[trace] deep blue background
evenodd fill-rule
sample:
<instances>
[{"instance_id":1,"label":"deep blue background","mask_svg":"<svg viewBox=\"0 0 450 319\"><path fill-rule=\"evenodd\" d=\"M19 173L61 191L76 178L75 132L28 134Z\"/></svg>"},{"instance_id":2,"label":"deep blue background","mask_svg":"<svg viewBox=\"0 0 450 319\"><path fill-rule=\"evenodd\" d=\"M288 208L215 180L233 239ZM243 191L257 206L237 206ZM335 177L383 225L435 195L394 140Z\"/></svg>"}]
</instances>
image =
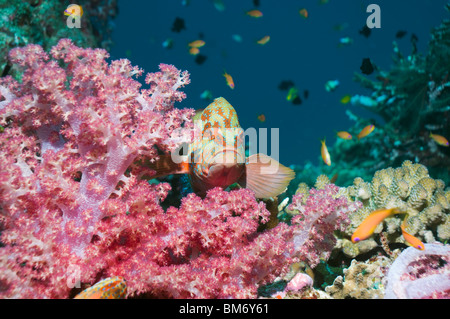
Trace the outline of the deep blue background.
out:
<instances>
[{"instance_id":1,"label":"deep blue background","mask_svg":"<svg viewBox=\"0 0 450 319\"><path fill-rule=\"evenodd\" d=\"M336 131L348 129L353 124L345 113L346 109L366 118L378 118L369 112L351 104L343 105L339 102L341 96L370 93L352 80L354 72L359 72L362 59L368 57L382 69L389 69L392 63L392 42L396 40L403 54L408 55L411 51L411 33L417 34L419 51L425 54L432 28L439 25L443 18L450 18L444 7L448 0L380 0L376 1L344 0L331 0L326 4L320 4L318 0L301 1L289 0L261 0L258 9L264 13L263 18L255 19L248 16L244 12L255 8L252 0L223 0L226 7L223 12L217 11L211 0L191 0L189 6L183 6L181 0L138 1L134 0L119 0L119 15L114 21L115 25L111 55L112 59L127 58L147 72L158 71L158 63L174 64L178 69L190 71L191 83L184 90L188 97L176 107L204 108L210 102L200 99L200 94L206 89L212 91L214 97L224 96L237 110L241 126L245 129L249 127L280 128L280 161L284 164L303 164L306 159L316 163L320 160L320 139L326 137L329 147L334 144ZM309 89L309 98L300 105L293 105L285 100L286 93L277 89L281 80L292 80L301 91ZM381 6L381 29L373 29L368 39L359 33L369 14L365 10L370 2ZM201 32L206 45L200 51L208 58L202 65L195 64L193 56L188 54L187 43L199 38ZM178 34L170 30L176 17L184 19L187 28ZM324 86L327 81L337 79L342 83L335 92L326 92ZM234 77L235 89L231 90L226 84L223 75L224 69ZM353 38L353 44L345 47L338 47L339 39L347 36ZM254 41L270 34L272 40L264 46L257 45ZM174 40L174 47L170 51L161 45L168 37ZM401 29L409 32L402 39L395 40L395 34ZM302 18L297 11L305 7L309 13L308 19ZM240 34L244 41L240 44L232 39L233 34ZM337 32L333 27L339 24L347 24L346 29ZM265 113L266 123L260 123L257 119L259 113ZM374 79L375 73L369 76Z\"/></svg>"}]
</instances>

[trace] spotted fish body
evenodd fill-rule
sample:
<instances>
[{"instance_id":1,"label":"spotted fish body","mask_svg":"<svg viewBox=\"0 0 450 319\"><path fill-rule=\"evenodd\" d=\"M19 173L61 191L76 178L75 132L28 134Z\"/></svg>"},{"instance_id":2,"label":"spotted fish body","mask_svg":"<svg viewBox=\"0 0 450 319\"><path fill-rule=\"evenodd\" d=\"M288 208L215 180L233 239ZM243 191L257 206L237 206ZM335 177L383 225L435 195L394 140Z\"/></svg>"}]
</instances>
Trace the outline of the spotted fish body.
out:
<instances>
[{"instance_id":1,"label":"spotted fish body","mask_svg":"<svg viewBox=\"0 0 450 319\"><path fill-rule=\"evenodd\" d=\"M263 154L255 154L245 159L244 132L239 123L236 111L226 99L219 97L194 117L195 128L194 139L189 147L188 156L185 162L175 164L171 161L170 156L166 156L152 164L151 168L156 171L156 177L171 174L189 174L192 188L195 193L201 196L205 196L207 191L215 187L225 188L235 183L239 183L242 187L246 187L254 191L257 198L267 198L277 196L283 192L295 175L291 169L284 166L268 156Z\"/></svg>"},{"instance_id":2,"label":"spotted fish body","mask_svg":"<svg viewBox=\"0 0 450 319\"><path fill-rule=\"evenodd\" d=\"M243 175L245 164L245 157L244 138L243 131L239 123L236 111L224 98L217 98L202 112L199 120L195 124L197 131L202 133L196 136L191 146L190 176L193 189L201 193L215 186L226 187L236 182Z\"/></svg>"},{"instance_id":3,"label":"spotted fish body","mask_svg":"<svg viewBox=\"0 0 450 319\"><path fill-rule=\"evenodd\" d=\"M120 276L113 277L107 278L84 290L75 297L75 299L123 299L126 297L127 291L126 281Z\"/></svg>"}]
</instances>

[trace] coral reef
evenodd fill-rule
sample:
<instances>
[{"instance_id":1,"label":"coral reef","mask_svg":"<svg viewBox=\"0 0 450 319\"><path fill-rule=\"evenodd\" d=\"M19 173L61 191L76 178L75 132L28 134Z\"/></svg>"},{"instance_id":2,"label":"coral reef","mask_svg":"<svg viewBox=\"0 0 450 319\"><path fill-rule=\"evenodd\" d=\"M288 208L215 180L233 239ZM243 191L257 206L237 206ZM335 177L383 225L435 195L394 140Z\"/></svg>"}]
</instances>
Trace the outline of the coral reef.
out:
<instances>
[{"instance_id":1,"label":"coral reef","mask_svg":"<svg viewBox=\"0 0 450 319\"><path fill-rule=\"evenodd\" d=\"M9 50L15 47L24 46L28 44L41 44L46 52L62 38L70 38L77 45L83 47L100 47L108 49L111 44L110 35L112 28L111 20L116 16L118 8L116 0L96 0L92 1L80 0L76 3L81 6L86 14L81 17L81 28L69 28L66 24L67 17L63 14L70 2L55 0L40 1L36 0L13 1L7 0L0 0L0 13L2 17L0 24L0 75L10 74L18 78L17 70L13 70L7 59Z\"/></svg>"},{"instance_id":2,"label":"coral reef","mask_svg":"<svg viewBox=\"0 0 450 319\"><path fill-rule=\"evenodd\" d=\"M336 186L329 184L319 190L311 189L307 198L301 194L294 196L290 209L295 215L288 223L274 223L270 229L259 228L268 222L270 214L264 202L258 202L251 190L243 189L227 192L218 188L210 190L204 199L192 193L182 199L180 207L161 207L171 187L166 183L149 183L144 177L151 178L154 172L141 163L158 160L159 152L170 152L191 141L193 109L175 109L174 103L183 100L186 94L178 90L189 83L189 74L170 65L160 64L160 72L147 74L145 81L150 87L144 90L134 78L144 72L126 60L106 61L108 55L104 49L83 49L74 45L70 39L61 39L48 55L39 44L10 50L9 59L23 74L20 82L9 76L0 79L0 124L4 128L0 135L0 223L1 236L0 259L0 296L10 298L65 298L73 296L88 285L109 277L119 276L127 281L127 296L166 298L194 298L257 297L259 287L285 275L291 266L301 260L313 267L328 258L336 242L334 230L343 231L349 214L361 207L359 203L348 200Z\"/></svg>"},{"instance_id":3,"label":"coral reef","mask_svg":"<svg viewBox=\"0 0 450 319\"><path fill-rule=\"evenodd\" d=\"M346 299L350 298L361 299L380 299L384 297L384 288L383 279L386 274L388 269L392 262L390 258L383 256L375 256L364 262L353 259L349 267L345 269L343 276L339 276L334 280L333 285L325 287L325 291L334 299Z\"/></svg>"},{"instance_id":4,"label":"coral reef","mask_svg":"<svg viewBox=\"0 0 450 319\"><path fill-rule=\"evenodd\" d=\"M425 244L425 250L421 251L410 247L403 251L390 268L386 278L385 298L390 299L450 299L450 246L437 243Z\"/></svg>"},{"instance_id":5,"label":"coral reef","mask_svg":"<svg viewBox=\"0 0 450 319\"><path fill-rule=\"evenodd\" d=\"M376 241L376 236L354 244L348 239L358 226L372 211L382 208L398 208L403 212L407 213L407 217L399 215L388 218L375 229L375 234L380 234L384 229L386 238L389 243L405 243L399 228L403 218L407 218L406 231L426 242L433 242L437 240L443 242L449 240L450 231L449 227L450 211L450 191L444 190L445 185L442 180L430 178L426 166L419 164L414 164L409 161L405 161L400 168L389 168L377 171L371 182L366 182L360 178L356 178L353 185L347 188L348 196L363 203L363 207L356 212L350 215L351 222L339 244L345 254L351 257L355 257L370 250L379 245Z\"/></svg>"}]
</instances>

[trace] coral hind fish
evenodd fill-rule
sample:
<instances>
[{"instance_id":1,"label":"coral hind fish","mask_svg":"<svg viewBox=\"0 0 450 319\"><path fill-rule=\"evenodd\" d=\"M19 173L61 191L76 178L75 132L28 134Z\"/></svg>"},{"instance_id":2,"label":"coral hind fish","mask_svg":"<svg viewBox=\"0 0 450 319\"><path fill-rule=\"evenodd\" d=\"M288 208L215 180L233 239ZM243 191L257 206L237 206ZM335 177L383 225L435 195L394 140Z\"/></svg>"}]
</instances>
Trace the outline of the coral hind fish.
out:
<instances>
[{"instance_id":1,"label":"coral hind fish","mask_svg":"<svg viewBox=\"0 0 450 319\"><path fill-rule=\"evenodd\" d=\"M161 156L156 162L148 164L150 168L156 172L155 177L173 174L189 174L192 188L197 195L204 196L208 190L217 187L225 188L235 183L254 191L257 198L268 198L277 196L286 190L288 185L295 175L293 170L281 164L274 159L264 154L255 154L245 158L244 132L240 126L235 109L223 97L219 97L194 117L195 129L197 133L189 147L188 155L174 161L171 154Z\"/></svg>"},{"instance_id":2,"label":"coral hind fish","mask_svg":"<svg viewBox=\"0 0 450 319\"><path fill-rule=\"evenodd\" d=\"M119 276L107 278L84 290L82 292L75 296L75 299L125 299L127 292L127 287L125 279Z\"/></svg>"}]
</instances>

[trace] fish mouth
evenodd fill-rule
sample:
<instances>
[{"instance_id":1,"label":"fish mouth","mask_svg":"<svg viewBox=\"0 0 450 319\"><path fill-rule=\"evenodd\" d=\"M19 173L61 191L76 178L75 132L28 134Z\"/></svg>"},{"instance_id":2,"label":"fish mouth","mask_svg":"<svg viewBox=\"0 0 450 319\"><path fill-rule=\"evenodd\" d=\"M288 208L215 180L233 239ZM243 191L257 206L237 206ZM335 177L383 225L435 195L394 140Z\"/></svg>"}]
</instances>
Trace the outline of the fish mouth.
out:
<instances>
[{"instance_id":1,"label":"fish mouth","mask_svg":"<svg viewBox=\"0 0 450 319\"><path fill-rule=\"evenodd\" d=\"M226 166L231 166L239 164L245 164L245 156L243 152L241 152L234 148L224 148L214 153L210 167L211 166L216 165L218 164Z\"/></svg>"}]
</instances>

